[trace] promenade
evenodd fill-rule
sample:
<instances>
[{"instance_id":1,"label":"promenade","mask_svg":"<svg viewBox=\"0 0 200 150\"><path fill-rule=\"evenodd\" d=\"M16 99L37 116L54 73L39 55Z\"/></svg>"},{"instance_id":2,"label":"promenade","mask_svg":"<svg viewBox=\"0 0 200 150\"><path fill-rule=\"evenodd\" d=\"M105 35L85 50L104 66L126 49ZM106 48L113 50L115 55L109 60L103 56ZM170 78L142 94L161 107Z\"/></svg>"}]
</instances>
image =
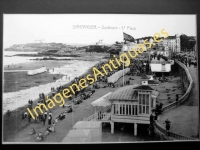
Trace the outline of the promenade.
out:
<instances>
[{"instance_id":1,"label":"promenade","mask_svg":"<svg viewBox=\"0 0 200 150\"><path fill-rule=\"evenodd\" d=\"M189 137L198 135L197 134L198 122L199 121L198 116L198 82L198 69L193 67L193 64L191 67L187 67L191 75L194 82L194 85L188 99L179 106L171 110L164 112L164 114L160 116L159 123L164 126L166 125L162 123L166 122L164 121L167 119L171 121L171 126L170 131L181 135Z\"/></svg>"}]
</instances>

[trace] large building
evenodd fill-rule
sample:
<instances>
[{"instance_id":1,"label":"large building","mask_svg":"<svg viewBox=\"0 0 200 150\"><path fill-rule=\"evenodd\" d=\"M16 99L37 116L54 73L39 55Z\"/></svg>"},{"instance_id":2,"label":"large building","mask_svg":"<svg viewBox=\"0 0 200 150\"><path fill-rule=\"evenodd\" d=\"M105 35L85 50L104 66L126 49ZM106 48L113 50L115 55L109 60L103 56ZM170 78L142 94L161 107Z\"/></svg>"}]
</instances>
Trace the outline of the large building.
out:
<instances>
[{"instance_id":1,"label":"large building","mask_svg":"<svg viewBox=\"0 0 200 150\"><path fill-rule=\"evenodd\" d=\"M181 36L177 34L174 36L169 36L166 38L162 37L158 40L162 39L162 41L156 44L158 44L158 46L162 46L167 47L165 48L173 51L171 52L180 52L181 48L180 37ZM140 38L136 40L138 44L139 43L143 43L145 39L146 41L146 38L148 42L153 43L154 41L153 42L153 37L149 37L151 36L148 37Z\"/></svg>"},{"instance_id":2,"label":"large building","mask_svg":"<svg viewBox=\"0 0 200 150\"><path fill-rule=\"evenodd\" d=\"M160 46L168 47L166 48L172 50L172 52L180 52L181 48L180 37L181 36L177 34L174 36L169 36L166 38L160 38L163 40L157 44Z\"/></svg>"},{"instance_id":3,"label":"large building","mask_svg":"<svg viewBox=\"0 0 200 150\"><path fill-rule=\"evenodd\" d=\"M149 85L147 84L150 82L143 80L141 85L139 84L131 85L120 88L112 93L109 94L104 96L97 100L92 103L91 103L95 108L95 114L89 117L84 119L86 121L94 121L109 122L111 125L111 133L114 133L115 123L129 123L133 124L134 132L135 137L137 135L137 131L138 125L143 124L149 125L150 123L150 115L153 108L155 108L156 103L156 99L159 94L160 93L156 91ZM105 112L107 111L100 113L102 114L96 113L96 108L97 106L102 107L107 107L111 108L110 113Z\"/></svg>"}]
</instances>

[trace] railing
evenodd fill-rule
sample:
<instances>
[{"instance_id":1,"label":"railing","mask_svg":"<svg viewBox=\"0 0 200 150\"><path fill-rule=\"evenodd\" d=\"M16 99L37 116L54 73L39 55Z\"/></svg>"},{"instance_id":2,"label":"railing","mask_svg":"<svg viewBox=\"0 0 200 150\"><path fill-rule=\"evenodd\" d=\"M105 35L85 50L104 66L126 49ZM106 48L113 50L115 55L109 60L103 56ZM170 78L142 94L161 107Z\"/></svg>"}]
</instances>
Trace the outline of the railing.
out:
<instances>
[{"instance_id":1,"label":"railing","mask_svg":"<svg viewBox=\"0 0 200 150\"><path fill-rule=\"evenodd\" d=\"M177 61L174 61L178 64L184 69L190 82L190 83L185 94L176 102L174 102L164 107L163 107L162 111L164 112L176 107L186 100L188 97L192 89L194 82L193 84L193 80L188 70L185 65ZM182 140L196 140L195 138L187 137L177 134L174 133L169 131L165 130L165 128L161 126L158 122L157 120L155 123L155 128L160 132L163 134L169 136L167 137L171 137L175 139Z\"/></svg>"},{"instance_id":2,"label":"railing","mask_svg":"<svg viewBox=\"0 0 200 150\"><path fill-rule=\"evenodd\" d=\"M182 140L197 140L194 138L184 136L171 132L164 129L164 127L162 127L157 121L155 124L155 128L163 134L169 137L171 137L175 139Z\"/></svg>"},{"instance_id":3,"label":"railing","mask_svg":"<svg viewBox=\"0 0 200 150\"><path fill-rule=\"evenodd\" d=\"M94 114L86 118L84 118L84 121L107 121L111 120L111 114L109 113L94 113Z\"/></svg>"}]
</instances>

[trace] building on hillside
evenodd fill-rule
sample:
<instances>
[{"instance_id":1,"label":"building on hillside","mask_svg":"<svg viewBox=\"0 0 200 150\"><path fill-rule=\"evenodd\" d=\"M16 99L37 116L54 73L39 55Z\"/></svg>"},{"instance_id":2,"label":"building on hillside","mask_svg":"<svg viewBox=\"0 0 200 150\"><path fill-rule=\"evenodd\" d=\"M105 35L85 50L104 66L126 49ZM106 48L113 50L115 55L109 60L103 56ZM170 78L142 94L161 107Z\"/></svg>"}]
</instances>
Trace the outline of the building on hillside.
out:
<instances>
[{"instance_id":1,"label":"building on hillside","mask_svg":"<svg viewBox=\"0 0 200 150\"><path fill-rule=\"evenodd\" d=\"M111 45L107 51L108 52L110 53L110 57L112 57L114 55L119 55L120 52L122 48L122 44L121 43L119 44L115 44Z\"/></svg>"},{"instance_id":2,"label":"building on hillside","mask_svg":"<svg viewBox=\"0 0 200 150\"><path fill-rule=\"evenodd\" d=\"M160 46L164 46L167 47L173 51L171 52L178 52L179 53L181 49L180 37L181 36L177 34L174 36L169 36L166 38L162 37L161 39L163 40L157 44Z\"/></svg>"},{"instance_id":3,"label":"building on hillside","mask_svg":"<svg viewBox=\"0 0 200 150\"><path fill-rule=\"evenodd\" d=\"M157 40L163 39L162 40L162 41L155 44L158 44L158 46L162 46L167 47L173 51L174 52L180 52L181 48L181 44L180 35L176 34L175 36L169 36L166 38L162 37ZM154 38L150 36L149 37L145 37L136 39L137 43L143 44L141 43L145 42L143 41L147 39L147 42L154 43L156 42L152 39Z\"/></svg>"},{"instance_id":4,"label":"building on hillside","mask_svg":"<svg viewBox=\"0 0 200 150\"><path fill-rule=\"evenodd\" d=\"M139 50L142 51L140 46L137 45L137 42L135 43L131 42L127 42L127 44L123 44L122 51L125 52L129 50L135 49L138 53ZM143 51L146 52L147 50L147 49L146 45L142 43L138 43L139 44L141 44L143 48Z\"/></svg>"}]
</instances>

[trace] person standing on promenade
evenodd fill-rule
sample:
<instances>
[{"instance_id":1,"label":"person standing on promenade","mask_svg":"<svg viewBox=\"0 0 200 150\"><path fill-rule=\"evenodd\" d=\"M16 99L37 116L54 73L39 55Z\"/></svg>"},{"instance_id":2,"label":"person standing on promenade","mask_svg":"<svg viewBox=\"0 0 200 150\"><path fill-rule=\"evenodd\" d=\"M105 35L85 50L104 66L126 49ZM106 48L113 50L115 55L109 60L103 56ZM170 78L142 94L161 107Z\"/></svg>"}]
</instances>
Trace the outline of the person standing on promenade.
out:
<instances>
[{"instance_id":1,"label":"person standing on promenade","mask_svg":"<svg viewBox=\"0 0 200 150\"><path fill-rule=\"evenodd\" d=\"M189 68L191 65L191 59L189 59L189 63L188 61L189 64Z\"/></svg>"},{"instance_id":2,"label":"person standing on promenade","mask_svg":"<svg viewBox=\"0 0 200 150\"><path fill-rule=\"evenodd\" d=\"M178 101L179 97L177 93L176 95L176 105L178 105Z\"/></svg>"},{"instance_id":3,"label":"person standing on promenade","mask_svg":"<svg viewBox=\"0 0 200 150\"><path fill-rule=\"evenodd\" d=\"M187 59L185 59L185 64L187 68Z\"/></svg>"},{"instance_id":4,"label":"person standing on promenade","mask_svg":"<svg viewBox=\"0 0 200 150\"><path fill-rule=\"evenodd\" d=\"M170 124L171 122L167 119L165 122L166 126L166 130L169 131L170 129Z\"/></svg>"}]
</instances>

